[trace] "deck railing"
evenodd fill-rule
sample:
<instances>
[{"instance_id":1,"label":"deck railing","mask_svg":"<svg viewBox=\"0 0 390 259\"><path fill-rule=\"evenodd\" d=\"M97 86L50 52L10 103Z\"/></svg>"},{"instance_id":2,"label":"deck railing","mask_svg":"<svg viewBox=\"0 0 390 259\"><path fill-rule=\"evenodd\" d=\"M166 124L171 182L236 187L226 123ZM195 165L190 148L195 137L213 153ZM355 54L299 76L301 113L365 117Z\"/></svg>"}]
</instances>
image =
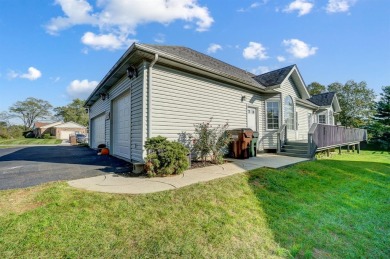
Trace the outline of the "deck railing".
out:
<instances>
[{"instance_id":1,"label":"deck railing","mask_svg":"<svg viewBox=\"0 0 390 259\"><path fill-rule=\"evenodd\" d=\"M314 123L311 127L308 134L308 154L310 158L318 151L334 147L338 147L343 145L347 145L358 144L359 142L367 140L367 132L365 129L351 128L347 128L343 126L339 126L320 124Z\"/></svg>"},{"instance_id":2,"label":"deck railing","mask_svg":"<svg viewBox=\"0 0 390 259\"><path fill-rule=\"evenodd\" d=\"M283 124L277 132L277 153L280 153L281 151L282 146L286 143L287 139L287 125L285 124Z\"/></svg>"}]
</instances>

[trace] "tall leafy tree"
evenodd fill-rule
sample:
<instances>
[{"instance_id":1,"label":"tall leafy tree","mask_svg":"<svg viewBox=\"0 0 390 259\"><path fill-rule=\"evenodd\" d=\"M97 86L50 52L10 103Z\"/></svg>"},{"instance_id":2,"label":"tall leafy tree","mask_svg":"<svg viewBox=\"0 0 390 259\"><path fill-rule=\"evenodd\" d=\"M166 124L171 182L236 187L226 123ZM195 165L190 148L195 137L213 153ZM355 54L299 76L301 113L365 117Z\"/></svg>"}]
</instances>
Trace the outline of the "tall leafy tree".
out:
<instances>
[{"instance_id":1,"label":"tall leafy tree","mask_svg":"<svg viewBox=\"0 0 390 259\"><path fill-rule=\"evenodd\" d=\"M377 104L377 110L376 117L378 121L386 126L390 126L390 86L383 86L382 89L383 92L380 95L380 99Z\"/></svg>"},{"instance_id":2,"label":"tall leafy tree","mask_svg":"<svg viewBox=\"0 0 390 259\"><path fill-rule=\"evenodd\" d=\"M37 99L32 97L30 97L23 101L19 101L12 105L9 109L9 113L10 117L16 118L20 118L23 122L25 129L31 129L34 123L39 119L44 119L48 118L52 115L51 111L53 107L49 102L41 99Z\"/></svg>"},{"instance_id":3,"label":"tall leafy tree","mask_svg":"<svg viewBox=\"0 0 390 259\"><path fill-rule=\"evenodd\" d=\"M308 85L307 84L307 89L310 95L314 95L324 93L326 91L326 87L323 85L317 82L313 82Z\"/></svg>"},{"instance_id":4,"label":"tall leafy tree","mask_svg":"<svg viewBox=\"0 0 390 259\"><path fill-rule=\"evenodd\" d=\"M368 88L367 84L363 81L359 83L352 80L348 80L344 85L340 83L336 82L329 85L327 90L336 92L342 110L339 115L338 118L342 125L352 127L361 127L367 125L372 118L375 112L375 95L373 90Z\"/></svg>"},{"instance_id":5,"label":"tall leafy tree","mask_svg":"<svg viewBox=\"0 0 390 259\"><path fill-rule=\"evenodd\" d=\"M84 100L78 99L74 99L71 103L65 106L57 107L53 110L55 111L55 116L61 119L65 122L66 122L72 121L87 127L89 121L88 114L83 106L85 102Z\"/></svg>"}]
</instances>

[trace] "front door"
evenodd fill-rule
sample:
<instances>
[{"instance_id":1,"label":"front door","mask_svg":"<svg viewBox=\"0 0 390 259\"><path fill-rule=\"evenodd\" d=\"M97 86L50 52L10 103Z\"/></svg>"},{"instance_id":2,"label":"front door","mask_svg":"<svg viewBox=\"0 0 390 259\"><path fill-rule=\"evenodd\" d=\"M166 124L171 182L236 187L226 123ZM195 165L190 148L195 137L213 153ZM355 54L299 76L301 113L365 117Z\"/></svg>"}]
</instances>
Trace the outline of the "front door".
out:
<instances>
[{"instance_id":1,"label":"front door","mask_svg":"<svg viewBox=\"0 0 390 259\"><path fill-rule=\"evenodd\" d=\"M247 127L252 129L253 131L257 131L257 125L256 112L256 108L250 107L248 107L247 110Z\"/></svg>"}]
</instances>

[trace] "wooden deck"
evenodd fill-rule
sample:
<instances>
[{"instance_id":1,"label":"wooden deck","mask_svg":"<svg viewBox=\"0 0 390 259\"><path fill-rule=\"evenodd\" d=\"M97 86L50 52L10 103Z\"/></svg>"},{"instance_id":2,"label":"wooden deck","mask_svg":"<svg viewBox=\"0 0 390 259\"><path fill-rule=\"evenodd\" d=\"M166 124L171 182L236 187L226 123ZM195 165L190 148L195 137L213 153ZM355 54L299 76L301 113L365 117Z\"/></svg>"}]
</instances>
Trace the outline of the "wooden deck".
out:
<instances>
[{"instance_id":1,"label":"wooden deck","mask_svg":"<svg viewBox=\"0 0 390 259\"><path fill-rule=\"evenodd\" d=\"M314 123L311 127L308 134L307 146L307 150L306 157L313 158L317 152L334 148L345 146L357 145L358 152L360 148L360 142L367 140L367 131L364 129L352 128L348 128L343 126L339 126L320 124ZM287 137L286 128L284 124L278 132L278 144L277 153L283 153L283 149L284 145L288 142ZM288 144L291 146L291 142Z\"/></svg>"}]
</instances>

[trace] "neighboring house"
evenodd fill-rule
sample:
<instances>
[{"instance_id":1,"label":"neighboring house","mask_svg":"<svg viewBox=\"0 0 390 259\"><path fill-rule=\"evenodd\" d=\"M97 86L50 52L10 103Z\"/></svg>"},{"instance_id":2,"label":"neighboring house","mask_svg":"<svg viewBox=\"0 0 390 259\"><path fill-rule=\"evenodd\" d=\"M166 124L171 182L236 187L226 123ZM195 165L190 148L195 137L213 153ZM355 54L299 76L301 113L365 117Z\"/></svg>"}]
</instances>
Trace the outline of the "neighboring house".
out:
<instances>
[{"instance_id":1,"label":"neighboring house","mask_svg":"<svg viewBox=\"0 0 390 259\"><path fill-rule=\"evenodd\" d=\"M87 132L87 128L81 125L74 122L59 122L49 123L51 124L38 122L34 124L34 126L33 131L35 135L35 137L39 138L43 137L44 134L50 134L50 136L54 136L58 139L62 139L67 140L71 134L82 133L82 134L86 134Z\"/></svg>"},{"instance_id":2,"label":"neighboring house","mask_svg":"<svg viewBox=\"0 0 390 259\"><path fill-rule=\"evenodd\" d=\"M87 100L85 106L89 108L90 124L90 146L95 149L100 144L106 144L112 155L134 162L142 162L146 154L144 143L147 138L161 135L173 140L178 140L183 132L194 132L194 124L208 121L211 117L214 125L228 123L230 129L245 127L251 128L260 134L257 147L259 151L276 150L278 143L278 131L284 127L289 140L307 139L311 125L318 122L330 124L334 124L334 117L340 110L336 94L331 92L310 97L298 68L294 65L259 75L258 76L186 47L151 45L134 43L117 62L98 85Z\"/></svg>"}]
</instances>

